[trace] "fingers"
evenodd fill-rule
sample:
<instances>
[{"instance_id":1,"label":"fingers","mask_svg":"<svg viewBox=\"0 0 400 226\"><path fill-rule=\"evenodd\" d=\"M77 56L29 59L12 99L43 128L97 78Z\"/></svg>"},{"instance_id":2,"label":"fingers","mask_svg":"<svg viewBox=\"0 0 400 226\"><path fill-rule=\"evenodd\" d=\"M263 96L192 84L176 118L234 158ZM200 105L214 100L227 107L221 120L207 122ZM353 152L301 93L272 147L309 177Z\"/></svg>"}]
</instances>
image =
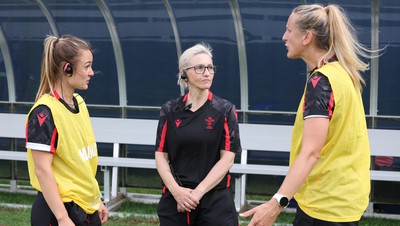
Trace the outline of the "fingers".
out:
<instances>
[{"instance_id":1,"label":"fingers","mask_svg":"<svg viewBox=\"0 0 400 226\"><path fill-rule=\"evenodd\" d=\"M198 198L191 193L190 194L189 198L192 203L197 206L200 202Z\"/></svg>"},{"instance_id":2,"label":"fingers","mask_svg":"<svg viewBox=\"0 0 400 226\"><path fill-rule=\"evenodd\" d=\"M183 202L184 206L189 208L191 209L195 209L197 207L198 203L197 201L194 201L190 199L185 202Z\"/></svg>"},{"instance_id":3,"label":"fingers","mask_svg":"<svg viewBox=\"0 0 400 226\"><path fill-rule=\"evenodd\" d=\"M181 212L191 212L191 210L193 210L198 206L192 203L191 205L189 202L181 202L179 203L178 204L178 211L181 210Z\"/></svg>"},{"instance_id":4,"label":"fingers","mask_svg":"<svg viewBox=\"0 0 400 226\"><path fill-rule=\"evenodd\" d=\"M106 206L102 203L100 205L99 211L98 211L100 219L102 224L106 222L108 219L109 212Z\"/></svg>"},{"instance_id":5,"label":"fingers","mask_svg":"<svg viewBox=\"0 0 400 226\"><path fill-rule=\"evenodd\" d=\"M255 213L255 209L254 208L252 209L247 211L239 214L240 217L247 217L251 216Z\"/></svg>"},{"instance_id":6,"label":"fingers","mask_svg":"<svg viewBox=\"0 0 400 226\"><path fill-rule=\"evenodd\" d=\"M195 189L190 192L192 201L194 201L198 206L200 199L201 201L201 199L203 195L204 194L200 193Z\"/></svg>"},{"instance_id":7,"label":"fingers","mask_svg":"<svg viewBox=\"0 0 400 226\"><path fill-rule=\"evenodd\" d=\"M199 202L191 193L192 189L182 187L179 193L174 194L174 197L178 205L177 204L177 208L178 212L190 212L190 211L195 209L199 203Z\"/></svg>"},{"instance_id":8,"label":"fingers","mask_svg":"<svg viewBox=\"0 0 400 226\"><path fill-rule=\"evenodd\" d=\"M108 213L103 213L101 219L101 223L104 224L108 219Z\"/></svg>"},{"instance_id":9,"label":"fingers","mask_svg":"<svg viewBox=\"0 0 400 226\"><path fill-rule=\"evenodd\" d=\"M194 208L192 209L189 208L184 205L180 204L178 204L177 207L177 211L180 212L192 212L190 211L195 209Z\"/></svg>"},{"instance_id":10,"label":"fingers","mask_svg":"<svg viewBox=\"0 0 400 226\"><path fill-rule=\"evenodd\" d=\"M185 211L188 211L193 210L198 206L192 202L188 201L183 201L181 202L176 202L178 203L178 207Z\"/></svg>"},{"instance_id":11,"label":"fingers","mask_svg":"<svg viewBox=\"0 0 400 226\"><path fill-rule=\"evenodd\" d=\"M256 207L250 210L240 214L238 215L242 217L247 217L252 216L252 218L248 226L262 226L260 225L267 226L272 226L275 221L277 217L280 213L282 211L275 201L273 202L269 201Z\"/></svg>"},{"instance_id":12,"label":"fingers","mask_svg":"<svg viewBox=\"0 0 400 226\"><path fill-rule=\"evenodd\" d=\"M256 210L255 208L252 209L247 211L239 214L240 217L246 217L253 216L255 214ZM254 216L249 223L248 226L254 226L258 225L255 221Z\"/></svg>"}]
</instances>

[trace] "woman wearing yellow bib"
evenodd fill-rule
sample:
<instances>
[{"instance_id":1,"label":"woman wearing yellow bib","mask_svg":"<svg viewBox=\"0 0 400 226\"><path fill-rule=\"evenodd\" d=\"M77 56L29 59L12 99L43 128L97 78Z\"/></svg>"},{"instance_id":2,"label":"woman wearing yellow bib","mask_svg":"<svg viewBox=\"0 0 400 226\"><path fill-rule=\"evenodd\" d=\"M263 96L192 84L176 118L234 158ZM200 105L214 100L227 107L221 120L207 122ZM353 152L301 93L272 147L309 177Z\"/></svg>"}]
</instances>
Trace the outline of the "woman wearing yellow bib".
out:
<instances>
[{"instance_id":1,"label":"woman wearing yellow bib","mask_svg":"<svg viewBox=\"0 0 400 226\"><path fill-rule=\"evenodd\" d=\"M49 36L44 40L44 50L42 62L41 80L35 103L28 115L26 122L26 146L28 153L28 166L31 185L39 192L31 209L31 222L32 226L78 225L98 226L107 221L108 217L108 210L102 202L99 187L95 177L98 163L96 142L87 108L82 97L75 93L75 89L84 90L88 89L89 81L95 75L92 68L93 58L90 43L68 34L60 38Z\"/></svg>"},{"instance_id":2,"label":"woman wearing yellow bib","mask_svg":"<svg viewBox=\"0 0 400 226\"><path fill-rule=\"evenodd\" d=\"M356 226L368 205L370 188L370 150L361 92L364 81L360 73L368 69L368 65L360 60L360 56L367 57L368 50L361 46L357 40L352 27L342 8L336 5L323 6L314 4L297 6L292 12L288 20L285 33L282 38L287 49L287 57L291 59L302 59L311 71L306 83L304 93L299 105L293 131L290 158L290 168L281 186L271 200L241 215L245 217L254 215L249 226L260 225L272 225L278 215L288 204L290 199L294 198L298 205L293 226Z\"/></svg>"}]
</instances>

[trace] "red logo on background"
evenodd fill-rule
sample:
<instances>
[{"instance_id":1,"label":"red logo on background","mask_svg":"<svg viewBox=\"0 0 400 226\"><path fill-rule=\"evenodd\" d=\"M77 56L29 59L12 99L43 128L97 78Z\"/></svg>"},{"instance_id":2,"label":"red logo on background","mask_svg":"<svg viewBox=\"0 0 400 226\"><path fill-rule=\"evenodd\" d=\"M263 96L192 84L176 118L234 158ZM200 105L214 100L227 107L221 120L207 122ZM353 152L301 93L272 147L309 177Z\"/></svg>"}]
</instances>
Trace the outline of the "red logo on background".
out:
<instances>
[{"instance_id":1,"label":"red logo on background","mask_svg":"<svg viewBox=\"0 0 400 226\"><path fill-rule=\"evenodd\" d=\"M38 122L39 120L39 125L42 126L42 124L43 124L47 117L48 116L42 113L38 114L37 113Z\"/></svg>"},{"instance_id":2,"label":"red logo on background","mask_svg":"<svg viewBox=\"0 0 400 226\"><path fill-rule=\"evenodd\" d=\"M213 129L214 128L213 124L215 120L210 117L209 117L205 119L206 125L206 129Z\"/></svg>"},{"instance_id":3,"label":"red logo on background","mask_svg":"<svg viewBox=\"0 0 400 226\"><path fill-rule=\"evenodd\" d=\"M180 119L176 119L175 122L176 127L177 129L182 121Z\"/></svg>"},{"instance_id":4,"label":"red logo on background","mask_svg":"<svg viewBox=\"0 0 400 226\"><path fill-rule=\"evenodd\" d=\"M311 81L314 88L315 88L317 84L321 78L322 77L315 76L311 78Z\"/></svg>"}]
</instances>

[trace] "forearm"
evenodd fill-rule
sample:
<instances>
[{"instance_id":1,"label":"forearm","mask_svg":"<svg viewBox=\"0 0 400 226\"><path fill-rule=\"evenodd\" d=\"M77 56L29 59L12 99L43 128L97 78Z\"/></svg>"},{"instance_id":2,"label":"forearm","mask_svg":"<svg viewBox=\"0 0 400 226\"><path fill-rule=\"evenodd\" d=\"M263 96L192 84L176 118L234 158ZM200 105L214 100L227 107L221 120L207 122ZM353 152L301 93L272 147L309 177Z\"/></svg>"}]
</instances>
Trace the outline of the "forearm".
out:
<instances>
[{"instance_id":1,"label":"forearm","mask_svg":"<svg viewBox=\"0 0 400 226\"><path fill-rule=\"evenodd\" d=\"M235 153L233 153L228 151L224 151L222 152L226 152L210 171L201 183L197 186L195 190L199 191L202 195L206 193L216 186L225 176L233 165Z\"/></svg>"},{"instance_id":2,"label":"forearm","mask_svg":"<svg viewBox=\"0 0 400 226\"><path fill-rule=\"evenodd\" d=\"M290 200L300 188L306 180L310 174L312 170L316 164L318 160L317 158L310 157L299 155L290 168L282 184L277 193L286 195Z\"/></svg>"},{"instance_id":3,"label":"forearm","mask_svg":"<svg viewBox=\"0 0 400 226\"><path fill-rule=\"evenodd\" d=\"M166 160L166 155L163 153L157 152L155 157L156 159L156 167L159 174L164 184L171 192L172 194L179 186L179 185L175 180L174 175L173 177L167 158Z\"/></svg>"},{"instance_id":4,"label":"forearm","mask_svg":"<svg viewBox=\"0 0 400 226\"><path fill-rule=\"evenodd\" d=\"M191 195L192 189L182 187L176 182L174 177L171 171L168 160L168 154L160 152L156 152L155 156L156 160L156 167L160 176L163 180L164 184L172 194L177 203L177 208L178 212L183 212L187 211L189 212L194 209L195 209L199 202L199 199Z\"/></svg>"}]
</instances>

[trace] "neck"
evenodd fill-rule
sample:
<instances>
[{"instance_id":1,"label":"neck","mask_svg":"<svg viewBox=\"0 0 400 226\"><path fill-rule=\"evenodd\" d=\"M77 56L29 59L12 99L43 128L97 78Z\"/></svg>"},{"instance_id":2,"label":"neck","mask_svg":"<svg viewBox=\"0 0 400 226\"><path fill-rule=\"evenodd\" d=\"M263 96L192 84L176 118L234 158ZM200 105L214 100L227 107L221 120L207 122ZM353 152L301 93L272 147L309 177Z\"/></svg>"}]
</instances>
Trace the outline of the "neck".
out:
<instances>
[{"instance_id":1,"label":"neck","mask_svg":"<svg viewBox=\"0 0 400 226\"><path fill-rule=\"evenodd\" d=\"M318 68L322 66L323 64L323 57L326 55L327 51L319 48L312 48L303 58L303 59L306 63L309 69L313 70L316 66Z\"/></svg>"},{"instance_id":2,"label":"neck","mask_svg":"<svg viewBox=\"0 0 400 226\"><path fill-rule=\"evenodd\" d=\"M73 105L73 96L74 90L70 88L71 87L66 84L61 82L59 86L58 85L54 87L54 89L58 94L67 104L72 105Z\"/></svg>"},{"instance_id":3,"label":"neck","mask_svg":"<svg viewBox=\"0 0 400 226\"><path fill-rule=\"evenodd\" d=\"M201 90L190 91L190 89L189 88L188 98L186 102L188 104L192 104L191 110L194 111L201 107L207 100L208 99L209 91L208 89L199 91Z\"/></svg>"}]
</instances>

